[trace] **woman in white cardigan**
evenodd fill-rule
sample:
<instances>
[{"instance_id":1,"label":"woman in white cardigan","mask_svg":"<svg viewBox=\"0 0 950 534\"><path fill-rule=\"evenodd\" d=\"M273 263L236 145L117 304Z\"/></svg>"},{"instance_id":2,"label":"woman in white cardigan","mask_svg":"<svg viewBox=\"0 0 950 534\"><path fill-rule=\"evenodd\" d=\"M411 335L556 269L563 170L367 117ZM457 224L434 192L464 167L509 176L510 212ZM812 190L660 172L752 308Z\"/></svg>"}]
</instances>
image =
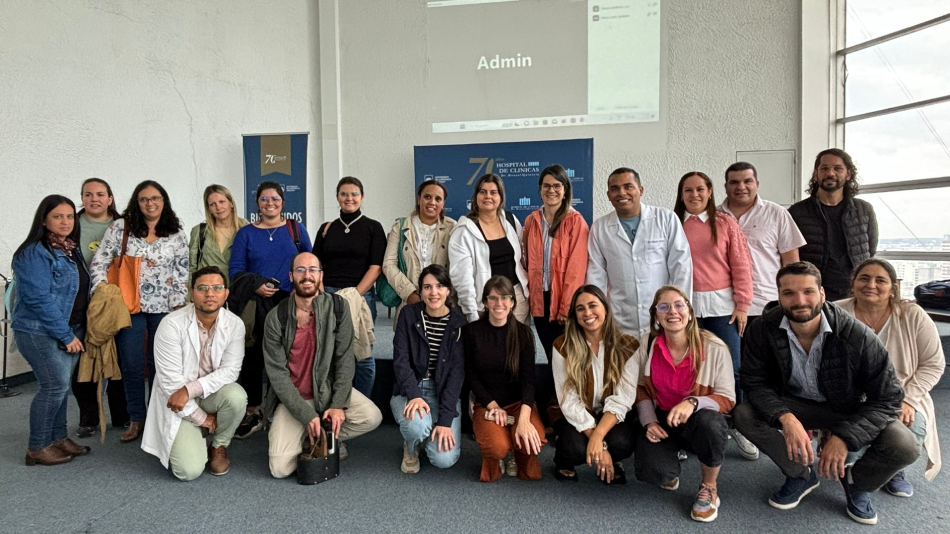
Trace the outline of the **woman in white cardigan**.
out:
<instances>
[{"instance_id":1,"label":"woman in white cardigan","mask_svg":"<svg viewBox=\"0 0 950 534\"><path fill-rule=\"evenodd\" d=\"M926 480L933 480L941 466L941 460L934 406L930 391L939 381L945 369L946 363L936 326L923 309L915 303L901 301L897 276L893 267L884 260L871 258L858 265L852 273L852 297L835 302L877 333L887 350L905 392L900 419L915 434L926 450L929 459L925 473ZM901 471L883 488L895 496L910 497L913 493L913 487Z\"/></svg>"},{"instance_id":2,"label":"woman in white cardigan","mask_svg":"<svg viewBox=\"0 0 950 534\"><path fill-rule=\"evenodd\" d=\"M504 212L505 194L503 181L495 174L485 174L476 181L471 202L471 211L467 216L461 217L452 232L449 241L449 271L451 280L457 291L459 307L469 322L476 321L483 306L479 299L486 282L493 276L498 275L507 277L514 287L516 296L515 317L524 324L529 324L530 308L528 302L527 274L521 262L521 241L522 226L516 218Z\"/></svg>"}]
</instances>

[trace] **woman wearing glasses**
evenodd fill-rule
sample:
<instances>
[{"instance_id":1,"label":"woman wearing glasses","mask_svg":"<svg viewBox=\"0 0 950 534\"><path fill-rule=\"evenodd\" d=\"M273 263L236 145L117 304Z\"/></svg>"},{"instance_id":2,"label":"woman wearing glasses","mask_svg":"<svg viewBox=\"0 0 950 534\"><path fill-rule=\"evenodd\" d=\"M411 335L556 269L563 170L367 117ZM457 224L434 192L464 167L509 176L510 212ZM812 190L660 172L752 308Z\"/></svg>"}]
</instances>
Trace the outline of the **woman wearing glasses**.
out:
<instances>
[{"instance_id":1,"label":"woman wearing glasses","mask_svg":"<svg viewBox=\"0 0 950 534\"><path fill-rule=\"evenodd\" d=\"M651 332L642 338L637 356L640 372L636 406L643 431L638 438L635 457L635 470L637 479L670 491L679 489L680 462L677 455L680 449L691 450L698 456L703 480L691 510L691 518L697 521L710 522L716 519L720 502L717 489L717 482L727 440L727 423L724 416L735 406L735 386L730 352L723 342L707 331L700 329L688 298L682 290L674 286L663 286L657 292L650 309Z\"/></svg>"},{"instance_id":2,"label":"woman wearing glasses","mask_svg":"<svg viewBox=\"0 0 950 534\"><path fill-rule=\"evenodd\" d=\"M236 438L245 439L262 429L264 424L260 408L263 398L263 379L264 365L262 347L264 322L267 314L276 304L284 300L293 290L290 272L293 259L300 252L310 252L311 246L306 227L298 221L285 219L283 215L284 201L284 192L280 184L272 181L262 181L256 191L258 219L254 224L247 225L238 230L233 241L228 269L230 290L229 304L236 313L240 313L248 302L255 302L253 336L254 344L247 347L239 379L248 396L246 415L235 433Z\"/></svg>"},{"instance_id":3,"label":"woman wearing glasses","mask_svg":"<svg viewBox=\"0 0 950 534\"><path fill-rule=\"evenodd\" d=\"M366 217L360 209L365 196L361 180L354 177L344 177L338 182L336 190L340 211L339 218L323 224L314 241L313 252L323 265L323 289L331 294L345 288L352 287L366 300L374 324L377 316L374 284L381 273L387 244L387 238L382 226L378 221ZM353 387L370 398L375 377L375 359L371 356L357 361Z\"/></svg>"},{"instance_id":4,"label":"woman wearing glasses","mask_svg":"<svg viewBox=\"0 0 950 534\"><path fill-rule=\"evenodd\" d=\"M510 280L503 276L493 276L487 282L482 293L482 301L485 311L480 319L466 325L462 332L465 360L465 374L475 400L472 417L475 436L483 457L479 481L492 482L501 477L504 470L523 480L534 480L542 478L538 454L545 443L544 430L534 403L535 385L535 347L533 331L515 318L515 290ZM503 459L513 450L516 469L508 471Z\"/></svg>"},{"instance_id":5,"label":"woman wearing glasses","mask_svg":"<svg viewBox=\"0 0 950 534\"><path fill-rule=\"evenodd\" d=\"M113 222L105 233L90 267L92 289L107 281L107 271L113 260L121 254L124 236L127 232L126 256L142 257L138 289L140 302L140 311L131 315L132 327L121 331L115 336L130 422L120 439L124 442L131 442L141 436L146 415L144 379L147 373L150 386L154 373L154 337L159 324L166 314L185 304L188 290L188 244L179 219L173 210L166 191L158 182L147 180L137 185L121 218Z\"/></svg>"},{"instance_id":6,"label":"woman wearing glasses","mask_svg":"<svg viewBox=\"0 0 950 534\"><path fill-rule=\"evenodd\" d=\"M572 187L567 171L560 165L553 165L544 169L539 180L542 207L528 216L525 222L522 238L523 255L530 291L529 304L535 328L549 364L539 381L538 401L540 406L546 408L554 393L554 383L550 365L552 360L552 345L555 339L563 334L573 295L585 282L588 259L587 248L589 227L578 211L571 207Z\"/></svg>"}]
</instances>

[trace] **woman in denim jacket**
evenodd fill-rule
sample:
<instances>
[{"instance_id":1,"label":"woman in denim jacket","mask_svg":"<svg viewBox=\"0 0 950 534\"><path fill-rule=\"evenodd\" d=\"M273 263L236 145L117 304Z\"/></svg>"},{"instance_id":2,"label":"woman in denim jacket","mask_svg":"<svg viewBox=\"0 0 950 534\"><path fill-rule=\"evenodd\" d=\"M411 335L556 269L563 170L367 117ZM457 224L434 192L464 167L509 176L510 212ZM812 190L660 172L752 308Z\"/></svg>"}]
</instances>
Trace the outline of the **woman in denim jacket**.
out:
<instances>
[{"instance_id":1,"label":"woman in denim jacket","mask_svg":"<svg viewBox=\"0 0 950 534\"><path fill-rule=\"evenodd\" d=\"M84 348L81 340L84 330L90 278L77 245L79 237L75 205L68 198L58 195L49 195L40 203L27 238L14 254L13 266L17 287L12 326L16 342L21 352L32 368L40 387L31 405L29 445L26 456L26 465L57 465L89 452L89 447L81 447L67 438L66 414L71 375Z\"/></svg>"}]
</instances>

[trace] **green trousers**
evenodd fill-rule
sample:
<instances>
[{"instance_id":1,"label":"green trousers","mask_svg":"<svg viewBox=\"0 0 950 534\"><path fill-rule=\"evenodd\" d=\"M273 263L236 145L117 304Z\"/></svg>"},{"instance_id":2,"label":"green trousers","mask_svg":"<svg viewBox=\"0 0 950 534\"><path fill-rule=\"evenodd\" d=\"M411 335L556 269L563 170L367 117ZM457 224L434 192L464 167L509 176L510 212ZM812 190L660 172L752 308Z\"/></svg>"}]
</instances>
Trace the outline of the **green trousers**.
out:
<instances>
[{"instance_id":1,"label":"green trousers","mask_svg":"<svg viewBox=\"0 0 950 534\"><path fill-rule=\"evenodd\" d=\"M203 399L199 398L194 399L202 410L210 414L216 414L216 430L211 436L211 447L228 446L244 416L247 403L247 394L238 383L230 383ZM188 481L198 478L203 472L208 459L208 447L201 428L196 426L189 421L183 420L181 423L169 454L169 465L175 477L181 480Z\"/></svg>"}]
</instances>

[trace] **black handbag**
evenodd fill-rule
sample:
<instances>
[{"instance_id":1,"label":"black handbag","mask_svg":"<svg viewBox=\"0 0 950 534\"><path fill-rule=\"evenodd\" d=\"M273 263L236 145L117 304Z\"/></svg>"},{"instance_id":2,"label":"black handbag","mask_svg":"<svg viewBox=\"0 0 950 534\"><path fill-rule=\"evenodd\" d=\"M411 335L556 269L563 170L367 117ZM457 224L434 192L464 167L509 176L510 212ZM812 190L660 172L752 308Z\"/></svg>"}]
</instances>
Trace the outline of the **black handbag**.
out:
<instances>
[{"instance_id":1,"label":"black handbag","mask_svg":"<svg viewBox=\"0 0 950 534\"><path fill-rule=\"evenodd\" d=\"M914 290L914 295L917 302L920 306L927 307L950 309L950 280L944 280L940 281L932 281L916 286Z\"/></svg>"},{"instance_id":2,"label":"black handbag","mask_svg":"<svg viewBox=\"0 0 950 534\"><path fill-rule=\"evenodd\" d=\"M339 440L332 434L330 420L321 420L322 431L320 437L311 447L307 447L307 441L303 446L303 451L298 455L297 470L296 469L298 483L302 485L314 485L337 477L340 471Z\"/></svg>"}]
</instances>

